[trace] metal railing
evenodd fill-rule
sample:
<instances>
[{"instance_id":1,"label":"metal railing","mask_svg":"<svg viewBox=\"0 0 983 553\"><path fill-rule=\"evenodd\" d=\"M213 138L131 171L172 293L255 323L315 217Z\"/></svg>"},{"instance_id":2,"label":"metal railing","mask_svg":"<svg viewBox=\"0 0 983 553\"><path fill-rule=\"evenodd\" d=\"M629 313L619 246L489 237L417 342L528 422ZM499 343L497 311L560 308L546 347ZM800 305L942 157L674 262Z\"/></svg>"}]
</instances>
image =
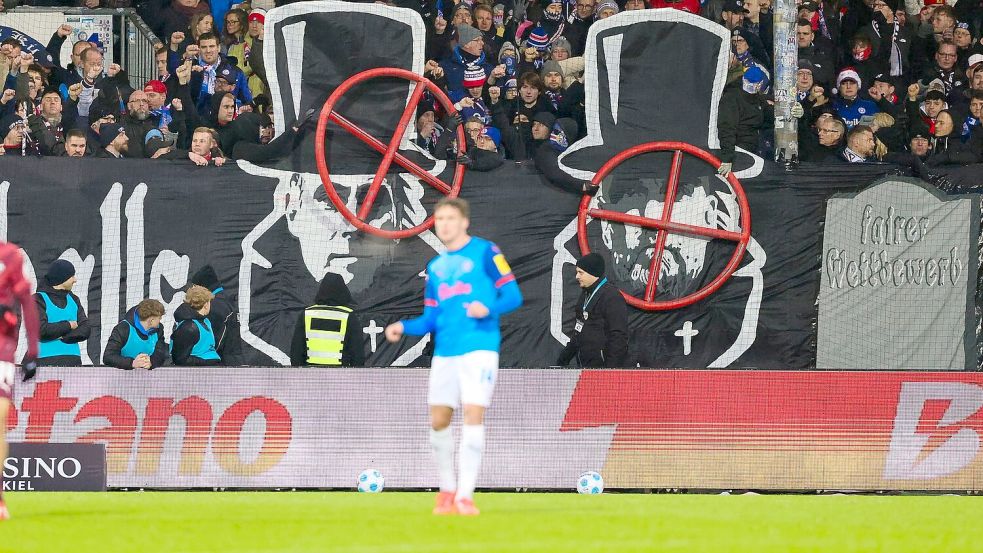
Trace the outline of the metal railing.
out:
<instances>
[{"instance_id":1,"label":"metal railing","mask_svg":"<svg viewBox=\"0 0 983 553\"><path fill-rule=\"evenodd\" d=\"M67 16L112 16L112 59L106 61L119 63L127 73L130 84L135 88L142 88L147 80L156 78L154 47L160 41L133 8L105 9L94 9L67 7L44 7L20 6L6 13L20 15L33 13L42 14L61 14ZM40 33L34 28L19 28L18 30L29 35L42 44L47 44L51 34L43 36L34 36ZM0 14L0 25L6 25L4 14ZM62 64L67 64L70 60L62 59Z\"/></svg>"},{"instance_id":2,"label":"metal railing","mask_svg":"<svg viewBox=\"0 0 983 553\"><path fill-rule=\"evenodd\" d=\"M125 60L125 64L120 64L127 70L130 83L136 89L141 89L148 80L157 78L155 54L156 47L161 42L134 9L123 9L122 25L125 32L125 40L121 40L120 59Z\"/></svg>"}]
</instances>

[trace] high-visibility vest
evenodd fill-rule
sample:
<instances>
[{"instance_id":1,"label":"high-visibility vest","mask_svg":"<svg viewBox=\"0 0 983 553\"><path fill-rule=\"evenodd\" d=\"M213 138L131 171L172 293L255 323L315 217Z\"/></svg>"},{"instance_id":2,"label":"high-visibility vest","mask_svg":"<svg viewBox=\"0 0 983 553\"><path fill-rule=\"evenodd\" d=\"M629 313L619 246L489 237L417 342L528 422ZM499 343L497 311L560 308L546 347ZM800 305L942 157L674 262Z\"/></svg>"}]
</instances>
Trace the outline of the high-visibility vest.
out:
<instances>
[{"instance_id":1,"label":"high-visibility vest","mask_svg":"<svg viewBox=\"0 0 983 553\"><path fill-rule=\"evenodd\" d=\"M342 362L342 355L349 317L353 310L344 306L327 306L315 305L305 309L305 331L307 351L307 363L314 365L340 366Z\"/></svg>"}]
</instances>

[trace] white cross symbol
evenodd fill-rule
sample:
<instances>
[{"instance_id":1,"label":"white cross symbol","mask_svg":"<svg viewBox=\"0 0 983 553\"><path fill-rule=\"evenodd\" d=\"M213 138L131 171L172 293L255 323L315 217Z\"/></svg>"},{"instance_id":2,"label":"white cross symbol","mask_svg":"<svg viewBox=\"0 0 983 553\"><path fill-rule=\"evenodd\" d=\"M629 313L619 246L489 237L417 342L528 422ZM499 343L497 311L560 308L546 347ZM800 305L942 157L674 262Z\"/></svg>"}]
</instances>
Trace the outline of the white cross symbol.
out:
<instances>
[{"instance_id":1,"label":"white cross symbol","mask_svg":"<svg viewBox=\"0 0 983 553\"><path fill-rule=\"evenodd\" d=\"M369 326L363 328L363 332L370 336L370 346L372 353L376 352L377 346L377 335L383 332L384 328L377 325L375 320L373 318L370 322Z\"/></svg>"},{"instance_id":2,"label":"white cross symbol","mask_svg":"<svg viewBox=\"0 0 983 553\"><path fill-rule=\"evenodd\" d=\"M683 352L685 356L690 355L692 338L700 333L698 330L694 329L691 321L686 321L680 330L675 331L674 335L683 338Z\"/></svg>"}]
</instances>

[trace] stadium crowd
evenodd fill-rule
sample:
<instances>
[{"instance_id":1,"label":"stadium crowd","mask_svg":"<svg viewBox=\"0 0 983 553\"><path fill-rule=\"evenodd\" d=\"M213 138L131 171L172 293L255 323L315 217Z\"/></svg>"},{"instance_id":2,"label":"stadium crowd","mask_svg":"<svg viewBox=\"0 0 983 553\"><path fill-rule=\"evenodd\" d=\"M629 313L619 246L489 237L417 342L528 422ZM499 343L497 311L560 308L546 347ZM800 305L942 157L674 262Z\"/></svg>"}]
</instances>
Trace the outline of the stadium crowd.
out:
<instances>
[{"instance_id":1,"label":"stadium crowd","mask_svg":"<svg viewBox=\"0 0 983 553\"><path fill-rule=\"evenodd\" d=\"M585 132L583 57L588 27L623 10L666 7L697 13L726 27L732 33L730 66L719 112L722 172L729 170L735 146L770 157L773 149L772 50L774 35L771 0L583 0L503 0L396 0L396 5L417 10L428 25L426 75L445 89L459 111L459 117L446 117L432 99L417 112L418 145L440 159L454 159L478 171L493 170L506 159L531 160L552 181L577 193L590 190L558 169L557 156ZM273 121L262 56L265 9L223 0L147 0L134 6L161 40L156 52L157 77L134 91L122 66L105 64L98 44L74 42L69 61L58 55L72 28L64 24L50 39L47 50L55 57L53 66L39 63L12 38L0 45L0 70L6 77L0 101L0 130L6 155L77 156L182 159L201 165L222 165L228 158L261 161L281 156L293 149L297 136L309 130L311 113L278 132L285 122ZM798 117L801 160L824 162L924 162L928 165L969 164L983 161L983 4L978 0L957 0L951 4L930 0L805 0L799 4L797 98L792 114ZM129 0L80 0L85 7L129 7ZM466 155L458 153L455 128L463 123L469 145Z\"/></svg>"}]
</instances>

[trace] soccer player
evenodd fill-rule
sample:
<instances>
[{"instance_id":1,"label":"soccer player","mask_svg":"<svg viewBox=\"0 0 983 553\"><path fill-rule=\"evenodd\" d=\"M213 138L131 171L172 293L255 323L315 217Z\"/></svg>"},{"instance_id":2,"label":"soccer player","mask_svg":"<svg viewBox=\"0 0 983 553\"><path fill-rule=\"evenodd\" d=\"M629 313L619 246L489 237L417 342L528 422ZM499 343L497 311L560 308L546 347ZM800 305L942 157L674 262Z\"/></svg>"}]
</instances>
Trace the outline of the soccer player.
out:
<instances>
[{"instance_id":1,"label":"soccer player","mask_svg":"<svg viewBox=\"0 0 983 553\"><path fill-rule=\"evenodd\" d=\"M483 413L490 404L498 369L500 340L499 317L522 305L522 296L513 274L500 249L493 243L468 234L470 207L464 199L444 198L436 204L434 215L437 236L448 249L428 263L423 315L419 317L391 324L385 330L388 341L396 342L405 334L421 336L432 332L435 348L429 380L429 398L431 426L430 441L439 467L440 483L434 514L479 515L473 497L484 445ZM455 478L454 455L454 439L450 425L453 412L463 403L463 423L459 455L459 479Z\"/></svg>"},{"instance_id":2,"label":"soccer player","mask_svg":"<svg viewBox=\"0 0 983 553\"><path fill-rule=\"evenodd\" d=\"M35 375L39 338L39 318L31 292L31 286L23 273L23 257L18 247L14 244L0 242L0 467L7 456L6 423L13 395L13 389L16 370L14 363L19 334L18 304L24 322L28 340L28 348L22 364L25 373L24 380L28 380ZM9 519L9 513L3 500L2 487L2 472L0 472L0 520Z\"/></svg>"}]
</instances>

